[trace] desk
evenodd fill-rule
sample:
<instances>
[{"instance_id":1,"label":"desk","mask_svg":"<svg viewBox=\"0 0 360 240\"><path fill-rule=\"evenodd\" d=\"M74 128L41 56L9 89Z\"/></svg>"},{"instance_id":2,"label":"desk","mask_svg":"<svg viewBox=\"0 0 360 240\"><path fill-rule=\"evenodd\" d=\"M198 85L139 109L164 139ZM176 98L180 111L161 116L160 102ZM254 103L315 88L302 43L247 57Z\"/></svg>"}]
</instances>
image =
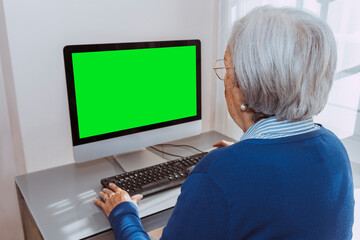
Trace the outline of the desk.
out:
<instances>
[{"instance_id":1,"label":"desk","mask_svg":"<svg viewBox=\"0 0 360 240\"><path fill-rule=\"evenodd\" d=\"M59 240L82 239L114 239L114 237L108 220L102 211L93 204L92 199L97 197L102 188L100 184L100 179L122 173L125 171L111 158L101 159L79 164L75 163L15 177L24 230L25 239L42 239ZM174 144L189 144L202 150L206 150L210 148L212 144L223 139L230 141L234 141L233 140L221 134L212 131L188 138L172 142ZM173 207L141 219L144 229L148 232L165 225L171 215ZM166 148L167 151L181 155L191 155L197 152L188 148Z\"/></svg>"}]
</instances>

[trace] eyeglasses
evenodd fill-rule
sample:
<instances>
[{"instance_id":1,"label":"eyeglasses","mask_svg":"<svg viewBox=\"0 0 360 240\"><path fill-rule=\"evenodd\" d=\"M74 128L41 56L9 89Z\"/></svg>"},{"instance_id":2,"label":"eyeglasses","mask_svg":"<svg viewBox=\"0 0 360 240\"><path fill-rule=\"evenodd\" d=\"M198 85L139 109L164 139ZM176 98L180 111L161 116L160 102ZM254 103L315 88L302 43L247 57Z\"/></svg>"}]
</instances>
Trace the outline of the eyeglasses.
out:
<instances>
[{"instance_id":1,"label":"eyeglasses","mask_svg":"<svg viewBox=\"0 0 360 240\"><path fill-rule=\"evenodd\" d=\"M215 73L220 80L224 80L225 78L226 73L226 69L233 68L235 67L233 66L226 67L224 61L224 59L218 59L215 63L215 64L213 68L215 72Z\"/></svg>"}]
</instances>

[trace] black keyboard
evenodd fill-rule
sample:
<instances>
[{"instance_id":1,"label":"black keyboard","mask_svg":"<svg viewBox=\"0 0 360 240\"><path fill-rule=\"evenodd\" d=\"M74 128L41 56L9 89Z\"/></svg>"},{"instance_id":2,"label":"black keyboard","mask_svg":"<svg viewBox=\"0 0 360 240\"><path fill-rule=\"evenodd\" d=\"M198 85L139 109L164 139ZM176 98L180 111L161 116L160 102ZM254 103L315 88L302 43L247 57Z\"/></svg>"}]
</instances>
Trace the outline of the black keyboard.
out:
<instances>
[{"instance_id":1,"label":"black keyboard","mask_svg":"<svg viewBox=\"0 0 360 240\"><path fill-rule=\"evenodd\" d=\"M191 171L195 166L208 152L197 154L187 157L185 157L156 165L149 167L125 173L111 177L100 180L103 187L109 188L109 183L113 183L122 189L127 191L130 196L137 194L141 194L144 196L148 195L174 187L181 185L184 182Z\"/></svg>"}]
</instances>

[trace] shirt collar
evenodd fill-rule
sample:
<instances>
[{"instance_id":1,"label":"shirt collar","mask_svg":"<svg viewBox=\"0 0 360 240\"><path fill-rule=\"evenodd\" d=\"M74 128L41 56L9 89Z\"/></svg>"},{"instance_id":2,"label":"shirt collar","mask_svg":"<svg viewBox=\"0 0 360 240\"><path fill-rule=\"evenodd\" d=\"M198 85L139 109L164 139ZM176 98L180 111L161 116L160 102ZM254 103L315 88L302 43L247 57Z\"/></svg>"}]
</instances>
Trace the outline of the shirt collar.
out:
<instances>
[{"instance_id":1,"label":"shirt collar","mask_svg":"<svg viewBox=\"0 0 360 240\"><path fill-rule=\"evenodd\" d=\"M271 139L284 137L296 135L305 133L316 130L320 127L314 123L312 118L296 122L285 120L280 121L275 117L270 117L257 122L248 129L241 138L240 141L256 138L263 139Z\"/></svg>"}]
</instances>

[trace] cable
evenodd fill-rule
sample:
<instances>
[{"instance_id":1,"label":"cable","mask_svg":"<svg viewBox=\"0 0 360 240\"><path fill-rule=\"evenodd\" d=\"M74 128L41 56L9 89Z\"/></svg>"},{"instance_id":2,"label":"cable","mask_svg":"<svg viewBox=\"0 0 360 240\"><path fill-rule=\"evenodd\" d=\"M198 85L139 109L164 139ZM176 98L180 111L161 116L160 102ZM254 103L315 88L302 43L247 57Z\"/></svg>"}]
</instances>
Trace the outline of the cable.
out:
<instances>
[{"instance_id":1,"label":"cable","mask_svg":"<svg viewBox=\"0 0 360 240\"><path fill-rule=\"evenodd\" d=\"M165 146L167 145L167 146L182 147L189 147L194 149L202 153L203 153L205 152L197 148L190 145L182 144L178 144L180 145L176 144L158 144L158 146L163 146L161 145Z\"/></svg>"},{"instance_id":2,"label":"cable","mask_svg":"<svg viewBox=\"0 0 360 240\"><path fill-rule=\"evenodd\" d=\"M149 148L153 149L159 152L172 156L183 158L185 156L182 156L174 154L168 153L164 151L162 151L154 147L150 146Z\"/></svg>"}]
</instances>

